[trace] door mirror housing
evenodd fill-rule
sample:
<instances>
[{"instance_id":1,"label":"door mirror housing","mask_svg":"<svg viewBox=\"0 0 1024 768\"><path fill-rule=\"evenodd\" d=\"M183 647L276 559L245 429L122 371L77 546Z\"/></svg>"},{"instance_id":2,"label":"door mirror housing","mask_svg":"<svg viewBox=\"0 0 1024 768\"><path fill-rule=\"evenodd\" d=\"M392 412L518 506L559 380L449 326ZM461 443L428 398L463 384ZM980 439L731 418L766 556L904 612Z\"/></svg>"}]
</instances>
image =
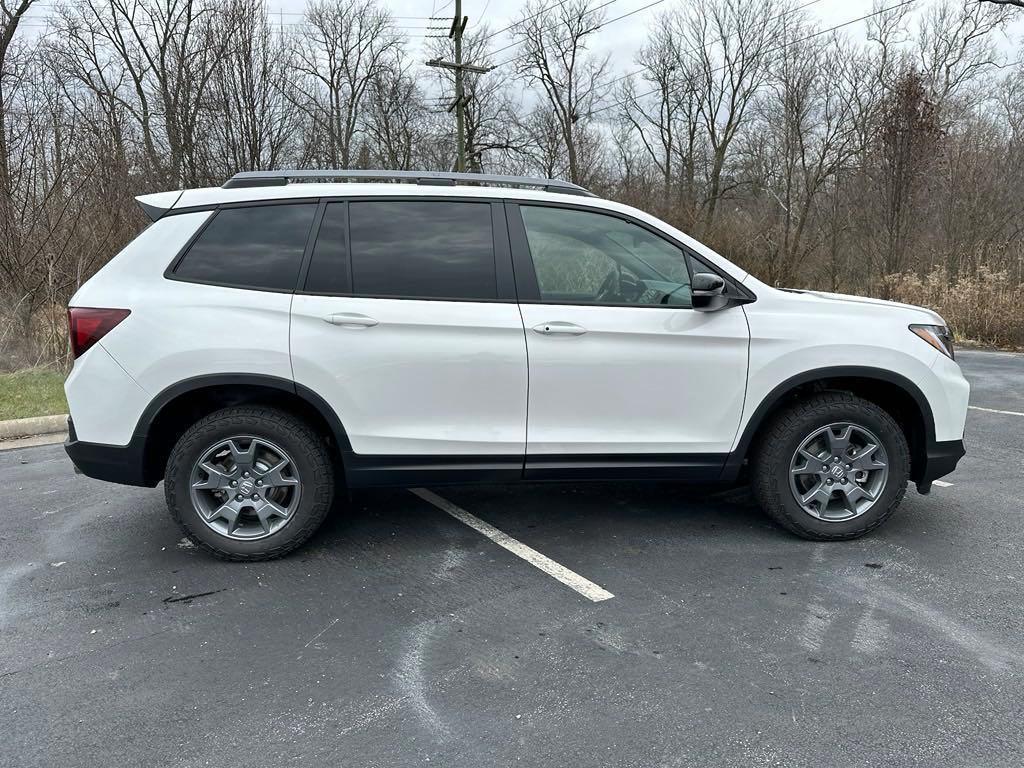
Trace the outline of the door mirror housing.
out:
<instances>
[{"instance_id":1,"label":"door mirror housing","mask_svg":"<svg viewBox=\"0 0 1024 768\"><path fill-rule=\"evenodd\" d=\"M716 274L710 273L697 273L693 275L691 284L692 304L694 309L707 312L723 309L731 303L729 297L725 296L726 284L723 278Z\"/></svg>"}]
</instances>

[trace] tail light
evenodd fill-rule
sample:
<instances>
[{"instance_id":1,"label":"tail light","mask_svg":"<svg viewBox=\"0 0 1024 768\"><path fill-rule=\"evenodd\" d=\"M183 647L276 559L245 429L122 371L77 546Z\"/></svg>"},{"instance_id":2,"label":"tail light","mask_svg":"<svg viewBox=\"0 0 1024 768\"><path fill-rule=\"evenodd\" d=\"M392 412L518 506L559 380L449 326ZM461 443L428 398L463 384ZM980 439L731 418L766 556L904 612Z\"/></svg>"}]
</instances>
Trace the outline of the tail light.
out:
<instances>
[{"instance_id":1,"label":"tail light","mask_svg":"<svg viewBox=\"0 0 1024 768\"><path fill-rule=\"evenodd\" d=\"M124 309L69 307L68 314L70 341L73 357L77 359L121 322L130 314L130 310Z\"/></svg>"}]
</instances>

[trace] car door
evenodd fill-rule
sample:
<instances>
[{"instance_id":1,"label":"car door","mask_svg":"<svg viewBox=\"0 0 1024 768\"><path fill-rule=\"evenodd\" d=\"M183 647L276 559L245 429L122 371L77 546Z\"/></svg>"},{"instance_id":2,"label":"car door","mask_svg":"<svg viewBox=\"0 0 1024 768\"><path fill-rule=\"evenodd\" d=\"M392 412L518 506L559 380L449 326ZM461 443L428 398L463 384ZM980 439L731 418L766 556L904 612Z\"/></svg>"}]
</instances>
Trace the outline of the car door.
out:
<instances>
[{"instance_id":1,"label":"car door","mask_svg":"<svg viewBox=\"0 0 1024 768\"><path fill-rule=\"evenodd\" d=\"M520 476L524 451L527 396L526 350L521 318L516 304L503 205L480 199L370 198L324 203L317 238L292 306L291 351L295 381L321 395L336 412L347 433L352 453L346 467L382 477L403 467L470 472L476 467L496 478Z\"/></svg>"},{"instance_id":2,"label":"car door","mask_svg":"<svg viewBox=\"0 0 1024 768\"><path fill-rule=\"evenodd\" d=\"M746 382L749 333L743 309L739 305L711 313L692 309L689 279L695 271L713 271L687 250L641 223L615 213L575 207L521 203L508 205L508 217L529 359L529 395L526 476L593 474L603 477L637 475L715 477L730 449L741 417Z\"/></svg>"}]
</instances>

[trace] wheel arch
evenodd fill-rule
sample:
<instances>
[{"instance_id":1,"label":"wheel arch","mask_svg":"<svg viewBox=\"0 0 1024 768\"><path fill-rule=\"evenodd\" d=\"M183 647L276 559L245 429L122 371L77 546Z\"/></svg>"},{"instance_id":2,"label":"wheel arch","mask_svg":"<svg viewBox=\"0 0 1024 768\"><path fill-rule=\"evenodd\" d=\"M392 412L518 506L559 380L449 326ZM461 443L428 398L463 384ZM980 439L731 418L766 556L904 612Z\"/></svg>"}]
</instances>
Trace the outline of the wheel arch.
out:
<instances>
[{"instance_id":1,"label":"wheel arch","mask_svg":"<svg viewBox=\"0 0 1024 768\"><path fill-rule=\"evenodd\" d=\"M168 387L153 399L140 417L135 430L133 442L141 443L144 479L148 485L154 485L162 479L167 459L178 438L197 420L223 407L245 404L262 404L279 408L302 418L330 441L338 470L344 472L343 457L351 448L347 434L337 414L325 400L313 391L291 380L261 374L213 374L189 378Z\"/></svg>"},{"instance_id":2,"label":"wheel arch","mask_svg":"<svg viewBox=\"0 0 1024 768\"><path fill-rule=\"evenodd\" d=\"M907 438L911 454L911 480L919 480L927 460L927 446L935 442L935 428L934 415L926 396L914 382L898 373L884 369L862 366L835 366L809 370L785 380L770 391L753 412L745 425L735 448L730 454L723 469L723 481L734 482L740 473L758 434L775 413L800 396L819 391L846 391L869 400L885 410L897 421Z\"/></svg>"}]
</instances>

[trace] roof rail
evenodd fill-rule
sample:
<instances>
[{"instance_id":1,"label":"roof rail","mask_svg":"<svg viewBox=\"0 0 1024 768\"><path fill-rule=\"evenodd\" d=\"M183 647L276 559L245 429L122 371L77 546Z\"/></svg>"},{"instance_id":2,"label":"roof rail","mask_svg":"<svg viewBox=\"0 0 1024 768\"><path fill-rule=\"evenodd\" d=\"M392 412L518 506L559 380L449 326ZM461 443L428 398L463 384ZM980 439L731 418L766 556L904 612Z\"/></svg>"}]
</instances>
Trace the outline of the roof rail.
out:
<instances>
[{"instance_id":1,"label":"roof rail","mask_svg":"<svg viewBox=\"0 0 1024 768\"><path fill-rule=\"evenodd\" d=\"M401 182L425 185L441 185L452 186L458 184L522 188L539 188L545 191L588 196L595 196L590 191L580 186L561 180L503 175L491 175L468 173L417 171L357 170L301 170L291 169L274 171L253 171L237 173L221 186L226 189L288 185L289 181L358 181Z\"/></svg>"}]
</instances>

